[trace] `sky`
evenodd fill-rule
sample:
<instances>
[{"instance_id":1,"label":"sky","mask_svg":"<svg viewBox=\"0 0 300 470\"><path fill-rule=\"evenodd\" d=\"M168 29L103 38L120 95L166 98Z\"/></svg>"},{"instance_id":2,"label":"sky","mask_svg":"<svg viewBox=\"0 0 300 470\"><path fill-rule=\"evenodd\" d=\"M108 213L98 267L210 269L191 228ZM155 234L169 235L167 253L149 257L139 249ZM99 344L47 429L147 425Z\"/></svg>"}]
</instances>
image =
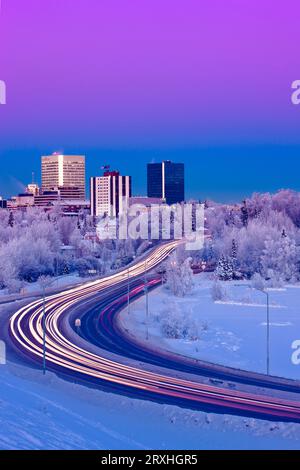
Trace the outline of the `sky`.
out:
<instances>
[{"instance_id":1,"label":"sky","mask_svg":"<svg viewBox=\"0 0 300 470\"><path fill-rule=\"evenodd\" d=\"M56 151L87 156L87 176L100 174L100 167L105 163L133 177L134 194L146 194L146 162L168 159L186 163L186 196L229 201L239 200L255 191L275 191L285 186L300 191L300 106L291 104L291 83L300 78L300 7L299 0L276 1L270 0L99 0L2 0L0 19L0 79L5 81L7 88L7 104L0 107L0 194L7 196L21 191L24 184L30 182L32 171L40 180L40 156Z\"/></svg>"}]
</instances>

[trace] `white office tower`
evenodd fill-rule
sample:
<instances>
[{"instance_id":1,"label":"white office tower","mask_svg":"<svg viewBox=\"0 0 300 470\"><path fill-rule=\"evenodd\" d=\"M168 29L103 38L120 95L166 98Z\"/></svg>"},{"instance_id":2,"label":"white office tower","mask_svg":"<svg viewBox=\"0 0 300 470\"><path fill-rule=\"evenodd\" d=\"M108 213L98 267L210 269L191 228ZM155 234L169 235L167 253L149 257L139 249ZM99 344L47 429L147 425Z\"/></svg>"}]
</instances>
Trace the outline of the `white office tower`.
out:
<instances>
[{"instance_id":1,"label":"white office tower","mask_svg":"<svg viewBox=\"0 0 300 470\"><path fill-rule=\"evenodd\" d=\"M131 196L131 176L121 176L118 171L106 171L102 176L90 178L91 206L91 214L94 216L106 216L113 217L123 213L124 207L124 201L126 206L128 205L128 201Z\"/></svg>"},{"instance_id":2,"label":"white office tower","mask_svg":"<svg viewBox=\"0 0 300 470\"><path fill-rule=\"evenodd\" d=\"M68 188L70 199L85 199L85 156L67 155L63 155L55 152L52 156L42 156L42 192L58 189ZM72 192L72 187L74 191L74 195Z\"/></svg>"}]
</instances>

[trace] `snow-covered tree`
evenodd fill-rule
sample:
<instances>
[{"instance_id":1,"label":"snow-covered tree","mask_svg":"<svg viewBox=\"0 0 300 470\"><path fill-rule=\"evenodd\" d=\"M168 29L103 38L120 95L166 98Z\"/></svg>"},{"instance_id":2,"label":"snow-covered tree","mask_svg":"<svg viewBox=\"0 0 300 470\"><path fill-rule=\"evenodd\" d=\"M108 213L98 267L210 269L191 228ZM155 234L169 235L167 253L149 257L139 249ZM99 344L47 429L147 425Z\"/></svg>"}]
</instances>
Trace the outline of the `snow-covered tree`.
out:
<instances>
[{"instance_id":1,"label":"snow-covered tree","mask_svg":"<svg viewBox=\"0 0 300 470\"><path fill-rule=\"evenodd\" d=\"M193 341L198 339L199 333L197 325L190 312L186 312L183 308L179 307L178 303L172 303L163 313L160 319L161 327L163 336L167 338L174 339L181 339Z\"/></svg>"},{"instance_id":2,"label":"snow-covered tree","mask_svg":"<svg viewBox=\"0 0 300 470\"><path fill-rule=\"evenodd\" d=\"M227 294L226 290L219 281L215 281L211 289L211 296L213 301L221 301L226 300L227 296Z\"/></svg>"},{"instance_id":3,"label":"snow-covered tree","mask_svg":"<svg viewBox=\"0 0 300 470\"><path fill-rule=\"evenodd\" d=\"M75 230L78 230L75 222L69 217L61 217L58 221L58 223L57 223L60 239L63 245L67 245L71 244L71 239L73 234Z\"/></svg>"},{"instance_id":4,"label":"snow-covered tree","mask_svg":"<svg viewBox=\"0 0 300 470\"><path fill-rule=\"evenodd\" d=\"M247 226L249 217L249 215L246 201L244 201L242 206L241 209L241 219L243 226Z\"/></svg>"},{"instance_id":5,"label":"snow-covered tree","mask_svg":"<svg viewBox=\"0 0 300 470\"><path fill-rule=\"evenodd\" d=\"M266 287L266 283L264 277L262 277L260 273L256 273L252 276L251 283L253 288L259 290L263 291L265 288Z\"/></svg>"},{"instance_id":6,"label":"snow-covered tree","mask_svg":"<svg viewBox=\"0 0 300 470\"><path fill-rule=\"evenodd\" d=\"M222 255L219 260L216 271L217 278L223 281L228 281L233 279L234 275L234 269L233 265L232 258L228 256Z\"/></svg>"},{"instance_id":7,"label":"snow-covered tree","mask_svg":"<svg viewBox=\"0 0 300 470\"><path fill-rule=\"evenodd\" d=\"M11 227L15 226L14 225L14 216L12 210L9 214L8 225Z\"/></svg>"},{"instance_id":8,"label":"snow-covered tree","mask_svg":"<svg viewBox=\"0 0 300 470\"><path fill-rule=\"evenodd\" d=\"M232 241L231 256L231 258L233 262L233 264L236 264L237 258L237 243L235 239L233 237Z\"/></svg>"},{"instance_id":9,"label":"snow-covered tree","mask_svg":"<svg viewBox=\"0 0 300 470\"><path fill-rule=\"evenodd\" d=\"M166 285L175 296L184 297L187 293L191 292L193 285L193 272L191 268L191 264L192 258L187 258L182 262L179 257L178 253L173 253L169 258L166 264Z\"/></svg>"},{"instance_id":10,"label":"snow-covered tree","mask_svg":"<svg viewBox=\"0 0 300 470\"><path fill-rule=\"evenodd\" d=\"M265 247L261 258L262 272L265 278L271 278L281 279L284 281L290 281L294 280L297 274L298 251L294 240L287 235L283 237L281 235L276 239L268 237L265 242Z\"/></svg>"}]
</instances>

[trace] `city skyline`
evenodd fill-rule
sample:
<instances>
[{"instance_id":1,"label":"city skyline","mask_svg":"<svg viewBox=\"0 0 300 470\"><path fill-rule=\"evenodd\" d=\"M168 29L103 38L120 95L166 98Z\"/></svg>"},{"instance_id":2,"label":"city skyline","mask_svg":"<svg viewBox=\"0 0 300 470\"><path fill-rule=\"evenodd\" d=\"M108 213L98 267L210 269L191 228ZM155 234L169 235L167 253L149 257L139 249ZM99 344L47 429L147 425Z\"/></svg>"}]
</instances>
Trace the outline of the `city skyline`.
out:
<instances>
[{"instance_id":1,"label":"city skyline","mask_svg":"<svg viewBox=\"0 0 300 470\"><path fill-rule=\"evenodd\" d=\"M231 203L240 202L245 198L250 196L255 192L269 192L274 193L281 189L291 189L300 192L300 180L298 176L298 168L300 164L297 160L299 151L297 146L291 147L289 157L284 156L286 147L273 148L273 152L265 150L265 165L259 160L251 160L252 147L245 148L243 159L240 155L239 148L232 148L227 160L218 160L218 166L213 164L215 149L205 149L207 156L199 166L195 149L193 158L183 162L185 165L186 199L211 199L217 202ZM100 174L102 165L110 163L111 168L118 169L122 174L126 173L132 175L132 194L141 196L147 194L147 163L159 163L164 160L171 160L177 163L181 162L174 152L164 152L165 158L151 157L151 152L147 151L150 155L143 158L139 151L125 151L127 158L119 157L114 159L109 156L114 152L106 151L102 158L81 149L76 152L71 147L70 152L61 152L65 154L86 154L86 187L88 192L90 177ZM8 198L24 191L26 187L32 180L33 172L35 182L41 185L41 154L52 153L51 149L47 152L41 151L40 155L34 157L32 167L28 165L28 157L21 161L16 155L17 163L10 160L13 171L8 167L7 172L1 171L0 176L0 196ZM282 159L291 161L287 166L278 162ZM138 161L131 161L129 157L133 153ZM236 169L240 167L241 177L237 177ZM200 178L204 174L210 176L209 178ZM232 180L232 173L236 175ZM212 171L212 175L208 174Z\"/></svg>"},{"instance_id":2,"label":"city skyline","mask_svg":"<svg viewBox=\"0 0 300 470\"><path fill-rule=\"evenodd\" d=\"M300 191L300 162L299 107L291 103L291 84L299 78L300 62L297 46L299 3L291 0L289 9L269 1L257 2L229 0L226 4L221 0L201 4L195 0L166 2L133 3L125 6L121 0L113 3L90 0L88 9L83 1L46 2L42 12L38 0L4 1L2 2L0 40L6 46L0 49L1 80L5 80L7 91L6 105L0 107L0 157L1 161L0 192L6 196L20 191L22 185L31 180L31 172L39 173L39 155L50 153L55 149L67 154L77 153L88 155L87 175L97 174L99 163L109 161L123 173L127 170L133 177L135 194L145 194L146 175L140 175L147 162L169 160L186 163L187 198L210 198L222 202L238 201L256 191L275 191L285 186ZM55 30L55 35L49 33L49 23Z\"/></svg>"}]
</instances>

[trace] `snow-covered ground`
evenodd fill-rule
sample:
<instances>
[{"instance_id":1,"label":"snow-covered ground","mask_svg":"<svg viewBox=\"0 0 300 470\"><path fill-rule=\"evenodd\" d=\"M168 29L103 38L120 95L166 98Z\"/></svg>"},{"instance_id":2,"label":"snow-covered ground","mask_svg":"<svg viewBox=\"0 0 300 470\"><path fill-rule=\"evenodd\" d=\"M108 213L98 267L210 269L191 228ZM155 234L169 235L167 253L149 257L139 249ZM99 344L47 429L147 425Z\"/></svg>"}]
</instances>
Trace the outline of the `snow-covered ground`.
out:
<instances>
[{"instance_id":1,"label":"snow-covered ground","mask_svg":"<svg viewBox=\"0 0 300 470\"><path fill-rule=\"evenodd\" d=\"M8 365L0 365L0 449L190 449L298 449L300 445L300 425L289 423L277 423L234 416L211 414L138 400L108 393L66 381L49 372L44 378L40 370L30 369L26 365L11 363L14 358L8 351ZM176 308L175 304L189 314L197 314L202 331L201 340L196 343L177 340L164 340L163 346L185 354L196 355L220 362L240 361L245 352L257 349L261 340L261 353L263 354L263 340L265 332L263 307L215 304L210 300L210 282L197 275L196 280L198 287L185 299L172 298L163 288L150 293L150 310L154 316L151 321L150 340L162 343L157 316L163 310ZM271 291L271 301L277 304L271 309L273 342L275 331L286 331L293 325L292 336L297 335L296 325L297 309L293 310L286 300L293 298L296 303L298 288L293 288L279 292ZM146 333L143 315L145 298L133 303L128 326L136 328L141 337ZM238 304L243 300L248 304L252 302L258 304L264 300L246 298L247 294L233 289L230 299ZM14 310L14 303L0 307L1 318ZM235 325L242 314L245 323L236 330ZM249 325L260 331L260 335L251 333ZM253 356L259 357L259 352L252 351ZM289 318L274 316L287 314ZM245 364L250 363L244 358Z\"/></svg>"},{"instance_id":2,"label":"snow-covered ground","mask_svg":"<svg viewBox=\"0 0 300 470\"><path fill-rule=\"evenodd\" d=\"M226 300L214 302L211 296L211 290L212 282L207 274L194 275L195 284L192 293L183 298L174 297L165 287L160 287L149 294L149 316L147 322L145 311L145 298L141 298L132 304L129 316L126 308L121 314L120 319L121 325L139 340L145 341L146 323L149 328L149 342L157 348L162 348L183 355L212 362L253 371L266 372L266 298L263 293L249 289L243 282L227 282L222 284L227 292ZM293 352L292 343L300 338L300 284L279 289L269 289L270 301L270 342L271 374L300 380L300 367L293 364L291 358ZM188 319L195 331L195 335L199 339L174 339L166 338L162 331L163 320L169 315L182 316Z\"/></svg>"},{"instance_id":3,"label":"snow-covered ground","mask_svg":"<svg viewBox=\"0 0 300 470\"><path fill-rule=\"evenodd\" d=\"M42 289L41 285L38 281L31 283L24 283L24 286L20 292L13 294L9 293L8 289L0 289L0 303L9 301L17 299L27 298L31 296L42 295ZM60 276L50 278L50 284L46 289L46 293L50 293L60 289L66 288L89 281L89 278L85 277L80 277L77 273L73 273Z\"/></svg>"},{"instance_id":4,"label":"snow-covered ground","mask_svg":"<svg viewBox=\"0 0 300 470\"><path fill-rule=\"evenodd\" d=\"M300 425L285 423L273 423L251 419L231 416L210 414L182 409L175 407L136 400L91 389L64 381L49 372L44 378L40 371L29 369L23 366L9 365L0 367L0 449L164 449L297 449L300 445Z\"/></svg>"}]
</instances>

